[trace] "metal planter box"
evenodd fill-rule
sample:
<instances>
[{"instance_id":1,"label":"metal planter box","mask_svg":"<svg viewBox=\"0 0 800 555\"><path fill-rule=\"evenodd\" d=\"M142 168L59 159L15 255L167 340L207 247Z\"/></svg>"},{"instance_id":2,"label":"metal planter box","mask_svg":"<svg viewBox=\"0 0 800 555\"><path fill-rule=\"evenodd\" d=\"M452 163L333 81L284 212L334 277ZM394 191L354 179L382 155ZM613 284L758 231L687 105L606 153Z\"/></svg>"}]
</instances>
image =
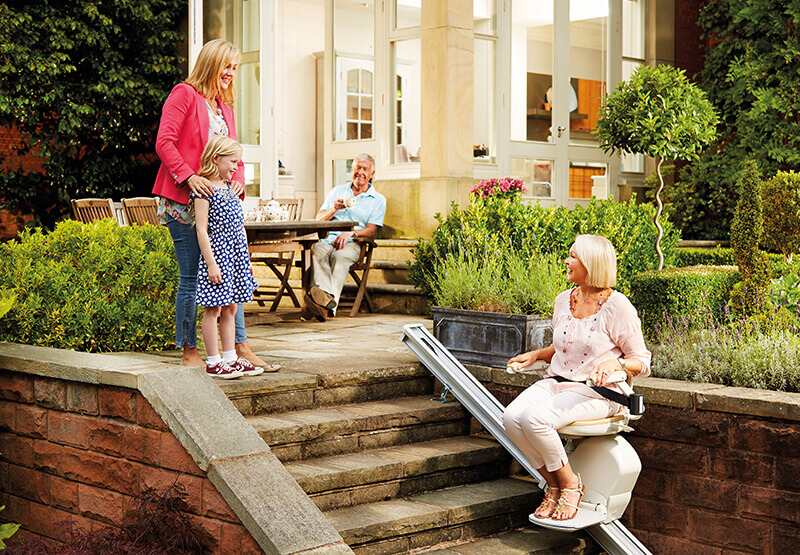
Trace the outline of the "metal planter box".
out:
<instances>
[{"instance_id":1,"label":"metal planter box","mask_svg":"<svg viewBox=\"0 0 800 555\"><path fill-rule=\"evenodd\" d=\"M509 359L518 354L552 344L552 318L535 315L519 315L438 307L434 306L432 310L434 322L434 335L460 362L495 367L504 367Z\"/></svg>"}]
</instances>

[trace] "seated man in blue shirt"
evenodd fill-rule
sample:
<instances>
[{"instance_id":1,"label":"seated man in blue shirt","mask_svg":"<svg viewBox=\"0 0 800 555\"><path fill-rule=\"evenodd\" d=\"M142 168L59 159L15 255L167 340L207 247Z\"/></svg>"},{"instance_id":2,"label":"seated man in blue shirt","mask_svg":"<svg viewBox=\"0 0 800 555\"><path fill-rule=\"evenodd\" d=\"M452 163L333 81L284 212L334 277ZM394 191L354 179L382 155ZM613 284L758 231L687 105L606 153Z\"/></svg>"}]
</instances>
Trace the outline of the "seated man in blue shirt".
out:
<instances>
[{"instance_id":1,"label":"seated man in blue shirt","mask_svg":"<svg viewBox=\"0 0 800 555\"><path fill-rule=\"evenodd\" d=\"M360 154L352 162L352 182L336 186L331 190L315 219L321 221L338 220L358 222L353 231L339 232L332 232L324 239L315 244L312 250L312 286L305 298L305 303L301 316L304 320L311 316L323 321L334 314L351 265L358 261L360 253L360 245L352 239L358 237L374 238L378 228L383 225L386 208L386 198L375 190L371 183L374 173L374 158L368 154Z\"/></svg>"}]
</instances>

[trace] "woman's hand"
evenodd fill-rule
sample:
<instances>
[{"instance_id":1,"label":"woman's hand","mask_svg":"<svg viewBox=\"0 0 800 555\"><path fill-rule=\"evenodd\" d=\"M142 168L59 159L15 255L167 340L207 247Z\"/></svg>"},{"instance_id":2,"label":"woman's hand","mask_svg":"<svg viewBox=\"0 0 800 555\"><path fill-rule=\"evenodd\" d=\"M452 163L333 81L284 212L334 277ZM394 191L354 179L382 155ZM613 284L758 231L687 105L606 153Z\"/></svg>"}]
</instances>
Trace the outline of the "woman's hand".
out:
<instances>
[{"instance_id":1,"label":"woman's hand","mask_svg":"<svg viewBox=\"0 0 800 555\"><path fill-rule=\"evenodd\" d=\"M187 181L187 184L192 192L197 196L210 197L214 194L214 187L208 179L193 174Z\"/></svg>"},{"instance_id":2,"label":"woman's hand","mask_svg":"<svg viewBox=\"0 0 800 555\"><path fill-rule=\"evenodd\" d=\"M592 371L589 377L594 384L599 387L604 387L606 384L609 376L614 372L621 370L621 365L617 359L610 359L598 364Z\"/></svg>"},{"instance_id":3,"label":"woman's hand","mask_svg":"<svg viewBox=\"0 0 800 555\"><path fill-rule=\"evenodd\" d=\"M231 188L236 195L236 196L241 197L243 196L245 192L245 188L243 184L237 181L234 180L230 182Z\"/></svg>"},{"instance_id":4,"label":"woman's hand","mask_svg":"<svg viewBox=\"0 0 800 555\"><path fill-rule=\"evenodd\" d=\"M215 263L208 266L208 272L209 280L213 283L219 284L223 283L220 267Z\"/></svg>"},{"instance_id":5,"label":"woman's hand","mask_svg":"<svg viewBox=\"0 0 800 555\"><path fill-rule=\"evenodd\" d=\"M540 350L536 350L524 353L523 353L512 358L508 361L507 366L517 366L518 368L522 368L530 366L536 362L539 358Z\"/></svg>"}]
</instances>

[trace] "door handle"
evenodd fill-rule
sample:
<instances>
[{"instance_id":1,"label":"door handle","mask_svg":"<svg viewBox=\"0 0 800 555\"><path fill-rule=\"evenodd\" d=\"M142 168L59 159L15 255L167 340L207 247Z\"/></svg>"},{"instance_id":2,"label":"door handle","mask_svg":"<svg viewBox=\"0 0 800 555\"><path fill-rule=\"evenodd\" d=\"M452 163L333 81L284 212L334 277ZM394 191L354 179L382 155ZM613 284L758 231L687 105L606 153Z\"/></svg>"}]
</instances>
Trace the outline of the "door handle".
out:
<instances>
[{"instance_id":1,"label":"door handle","mask_svg":"<svg viewBox=\"0 0 800 555\"><path fill-rule=\"evenodd\" d=\"M558 134L558 138L561 138L562 136L562 132L566 130L566 127L559 125L557 128Z\"/></svg>"}]
</instances>

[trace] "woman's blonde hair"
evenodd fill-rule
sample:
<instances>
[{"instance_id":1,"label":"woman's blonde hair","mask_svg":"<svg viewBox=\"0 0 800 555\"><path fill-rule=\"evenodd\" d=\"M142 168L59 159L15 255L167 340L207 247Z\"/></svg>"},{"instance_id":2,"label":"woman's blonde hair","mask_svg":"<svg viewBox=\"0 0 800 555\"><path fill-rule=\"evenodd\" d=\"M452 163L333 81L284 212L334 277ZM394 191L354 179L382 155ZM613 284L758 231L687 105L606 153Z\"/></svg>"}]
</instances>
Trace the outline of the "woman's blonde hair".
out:
<instances>
[{"instance_id":1,"label":"woman's blonde hair","mask_svg":"<svg viewBox=\"0 0 800 555\"><path fill-rule=\"evenodd\" d=\"M242 153L242 147L237 141L227 136L220 135L214 137L209 140L204 149L200 159L200 168L195 174L206 178L218 176L218 169L214 162L214 158L220 156L228 156Z\"/></svg>"},{"instance_id":2,"label":"woman's blonde hair","mask_svg":"<svg viewBox=\"0 0 800 555\"><path fill-rule=\"evenodd\" d=\"M222 71L228 64L238 62L240 55L239 49L230 42L220 39L216 39L208 42L202 47L195 64L185 83L190 84L209 101L219 98L223 102L232 105L236 99L235 80L231 82L227 89L221 89L219 82Z\"/></svg>"},{"instance_id":3,"label":"woman's blonde hair","mask_svg":"<svg viewBox=\"0 0 800 555\"><path fill-rule=\"evenodd\" d=\"M607 238L595 235L578 235L572 247L578 260L583 264L587 271L586 285L593 287L614 287L616 283L617 262L615 249Z\"/></svg>"}]
</instances>

